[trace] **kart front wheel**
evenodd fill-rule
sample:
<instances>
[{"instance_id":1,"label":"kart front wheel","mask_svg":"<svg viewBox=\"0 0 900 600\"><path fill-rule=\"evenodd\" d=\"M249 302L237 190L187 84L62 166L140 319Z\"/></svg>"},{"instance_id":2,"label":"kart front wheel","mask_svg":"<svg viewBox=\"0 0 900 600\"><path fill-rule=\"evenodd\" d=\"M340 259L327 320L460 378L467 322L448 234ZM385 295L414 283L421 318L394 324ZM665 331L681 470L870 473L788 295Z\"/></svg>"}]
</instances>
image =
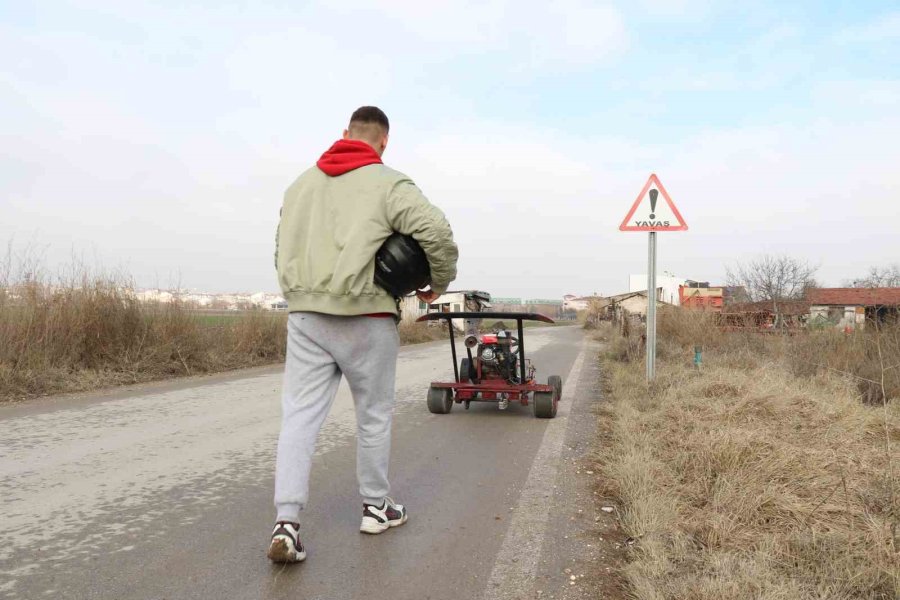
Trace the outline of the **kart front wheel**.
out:
<instances>
[{"instance_id":1,"label":"kart front wheel","mask_svg":"<svg viewBox=\"0 0 900 600\"><path fill-rule=\"evenodd\" d=\"M430 387L428 392L427 401L427 405L430 412L434 414L446 414L451 411L453 403L452 390L445 388Z\"/></svg>"}]
</instances>

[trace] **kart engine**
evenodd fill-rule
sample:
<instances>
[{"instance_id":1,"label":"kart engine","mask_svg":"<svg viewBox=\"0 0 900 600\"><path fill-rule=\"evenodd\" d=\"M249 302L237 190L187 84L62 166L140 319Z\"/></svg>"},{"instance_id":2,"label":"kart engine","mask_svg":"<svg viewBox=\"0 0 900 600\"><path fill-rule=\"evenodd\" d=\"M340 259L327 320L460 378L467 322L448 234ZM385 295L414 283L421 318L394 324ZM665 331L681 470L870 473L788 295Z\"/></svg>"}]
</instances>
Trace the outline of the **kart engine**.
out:
<instances>
[{"instance_id":1,"label":"kart engine","mask_svg":"<svg viewBox=\"0 0 900 600\"><path fill-rule=\"evenodd\" d=\"M518 382L518 357L512 335L509 331L501 329L495 333L478 336L471 335L466 338L466 346L470 348L477 348L476 364L481 364L481 379L502 379L514 383Z\"/></svg>"}]
</instances>

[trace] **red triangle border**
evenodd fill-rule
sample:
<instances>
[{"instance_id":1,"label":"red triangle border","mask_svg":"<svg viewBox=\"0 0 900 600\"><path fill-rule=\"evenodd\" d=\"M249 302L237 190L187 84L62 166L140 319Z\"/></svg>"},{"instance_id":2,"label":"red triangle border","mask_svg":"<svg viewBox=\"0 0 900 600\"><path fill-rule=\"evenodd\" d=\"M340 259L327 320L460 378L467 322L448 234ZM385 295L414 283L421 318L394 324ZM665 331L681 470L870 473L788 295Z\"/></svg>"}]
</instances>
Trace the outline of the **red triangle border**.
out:
<instances>
[{"instance_id":1,"label":"red triangle border","mask_svg":"<svg viewBox=\"0 0 900 600\"><path fill-rule=\"evenodd\" d=\"M638 195L635 201L619 228L620 231L684 231L688 230L688 226L683 218L656 174L652 172L647 182ZM661 228L629 226L628 224L644 196L654 182L659 190L675 217L677 218L679 225Z\"/></svg>"}]
</instances>

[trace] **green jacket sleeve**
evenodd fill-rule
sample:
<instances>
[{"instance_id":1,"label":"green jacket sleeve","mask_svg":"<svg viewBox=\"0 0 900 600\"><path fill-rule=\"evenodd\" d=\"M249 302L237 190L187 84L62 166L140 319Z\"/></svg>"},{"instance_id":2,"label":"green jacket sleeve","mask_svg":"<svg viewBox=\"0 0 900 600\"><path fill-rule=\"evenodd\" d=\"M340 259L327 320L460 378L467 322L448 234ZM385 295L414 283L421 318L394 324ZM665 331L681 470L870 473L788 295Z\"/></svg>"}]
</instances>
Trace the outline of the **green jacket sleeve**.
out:
<instances>
[{"instance_id":1,"label":"green jacket sleeve","mask_svg":"<svg viewBox=\"0 0 900 600\"><path fill-rule=\"evenodd\" d=\"M438 294L444 293L457 274L458 249L453 239L452 230L442 211L430 203L415 184L410 179L401 179L392 187L386 203L388 219L393 230L405 235L410 235L420 244L427 256L431 272L431 289Z\"/></svg>"}]
</instances>

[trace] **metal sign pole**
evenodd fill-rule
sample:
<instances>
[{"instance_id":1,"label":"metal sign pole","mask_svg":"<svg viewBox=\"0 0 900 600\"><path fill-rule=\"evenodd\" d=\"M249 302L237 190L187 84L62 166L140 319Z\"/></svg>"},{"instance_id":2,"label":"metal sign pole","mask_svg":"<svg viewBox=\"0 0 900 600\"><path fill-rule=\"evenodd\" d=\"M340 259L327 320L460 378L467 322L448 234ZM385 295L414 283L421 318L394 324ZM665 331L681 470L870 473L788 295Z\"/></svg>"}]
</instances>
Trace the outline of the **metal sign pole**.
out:
<instances>
[{"instance_id":1,"label":"metal sign pole","mask_svg":"<svg viewBox=\"0 0 900 600\"><path fill-rule=\"evenodd\" d=\"M647 292L648 304L646 330L646 374L648 382L652 381L655 377L656 339L656 266L657 260L656 235L656 231L649 232L648 256L648 281Z\"/></svg>"},{"instance_id":2,"label":"metal sign pole","mask_svg":"<svg viewBox=\"0 0 900 600\"><path fill-rule=\"evenodd\" d=\"M652 173L619 227L620 231L649 231L648 250L648 269L646 327L645 345L646 351L646 375L648 383L655 379L656 344L657 282L656 272L657 264L657 245L656 232L661 231L685 231L689 228L665 189L656 174Z\"/></svg>"}]
</instances>

